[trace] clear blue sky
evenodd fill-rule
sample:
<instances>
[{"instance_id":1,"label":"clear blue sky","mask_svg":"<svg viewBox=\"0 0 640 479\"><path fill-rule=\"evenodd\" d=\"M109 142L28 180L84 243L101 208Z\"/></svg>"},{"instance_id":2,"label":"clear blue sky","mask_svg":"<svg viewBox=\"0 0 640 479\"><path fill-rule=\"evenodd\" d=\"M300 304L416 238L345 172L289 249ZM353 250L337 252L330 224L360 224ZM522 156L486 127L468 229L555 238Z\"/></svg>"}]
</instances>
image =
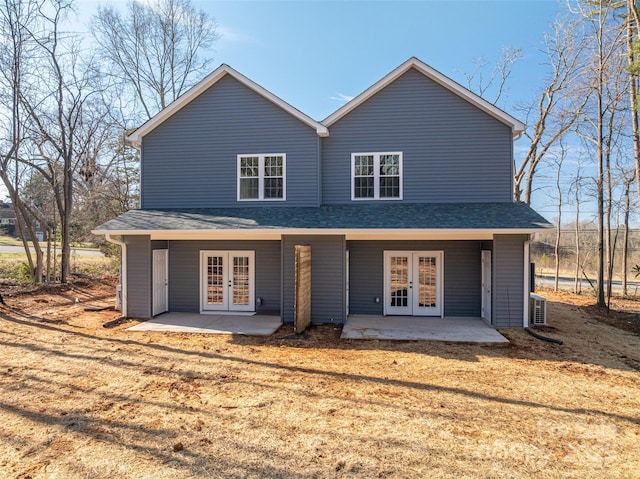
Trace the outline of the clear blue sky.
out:
<instances>
[{"instance_id":1,"label":"clear blue sky","mask_svg":"<svg viewBox=\"0 0 640 479\"><path fill-rule=\"evenodd\" d=\"M410 57L415 56L455 80L464 82L462 73L474 71L474 58L483 57L493 63L499 58L503 47L521 47L525 56L514 69L507 106L529 99L540 84L543 72L540 64L545 60L540 51L543 34L561 6L556 0L452 1L201 1L196 3L216 17L222 37L215 46L214 56L216 63L227 63L315 119L322 119L343 104L337 98L356 95Z\"/></svg>"},{"instance_id":2,"label":"clear blue sky","mask_svg":"<svg viewBox=\"0 0 640 479\"><path fill-rule=\"evenodd\" d=\"M493 64L500 56L503 47L520 47L525 57L514 67L506 109L517 117L511 106L530 98L539 86L542 78L544 57L540 52L542 36L562 6L557 0L393 1L242 1L193 0L196 6L206 11L216 19L221 37L213 46L214 67L225 62L316 120L321 120L342 105L341 96L355 96L409 58L415 56L444 74L464 84L464 74L474 70L474 58L483 57ZM86 24L98 4L115 4L124 8L127 0L94 1L78 0L79 22Z\"/></svg>"}]
</instances>

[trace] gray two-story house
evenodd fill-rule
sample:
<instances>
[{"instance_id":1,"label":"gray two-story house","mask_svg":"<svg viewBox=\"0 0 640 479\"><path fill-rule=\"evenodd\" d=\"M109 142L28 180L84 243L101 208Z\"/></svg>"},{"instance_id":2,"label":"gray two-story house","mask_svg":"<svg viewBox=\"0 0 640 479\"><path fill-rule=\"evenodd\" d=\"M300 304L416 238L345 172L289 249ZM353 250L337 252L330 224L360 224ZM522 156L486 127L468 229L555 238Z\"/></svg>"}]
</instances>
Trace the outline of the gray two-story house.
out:
<instances>
[{"instance_id":1,"label":"gray two-story house","mask_svg":"<svg viewBox=\"0 0 640 479\"><path fill-rule=\"evenodd\" d=\"M529 243L533 232L551 226L527 205L513 202L513 142L525 130L522 123L413 57L322 121L314 120L224 64L127 138L141 150L141 207L97 227L94 233L122 237L123 315L145 319L166 311L245 314L268 311L291 323L294 316L294 246L311 246L311 321L345 323L349 314L391 316L481 317L495 327L520 327L528 325Z\"/></svg>"}]
</instances>

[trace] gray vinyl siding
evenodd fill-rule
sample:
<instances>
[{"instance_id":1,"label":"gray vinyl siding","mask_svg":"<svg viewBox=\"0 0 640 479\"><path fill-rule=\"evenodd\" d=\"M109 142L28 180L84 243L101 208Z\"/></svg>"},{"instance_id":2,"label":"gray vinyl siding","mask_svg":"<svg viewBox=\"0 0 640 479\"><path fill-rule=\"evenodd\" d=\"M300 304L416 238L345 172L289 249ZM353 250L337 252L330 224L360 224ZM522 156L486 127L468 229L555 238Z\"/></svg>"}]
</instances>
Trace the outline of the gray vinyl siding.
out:
<instances>
[{"instance_id":1,"label":"gray vinyl siding","mask_svg":"<svg viewBox=\"0 0 640 479\"><path fill-rule=\"evenodd\" d=\"M324 204L342 204L351 202L351 154L367 152L403 152L403 201L412 203L431 202L489 202L512 201L512 187L513 144L511 128L479 109L415 70L411 69L395 81L331 126L329 138L323 138L322 177L323 186L322 197Z\"/></svg>"},{"instance_id":2,"label":"gray vinyl siding","mask_svg":"<svg viewBox=\"0 0 640 479\"><path fill-rule=\"evenodd\" d=\"M168 241L164 240L152 240L150 246L151 250L166 249L168 248Z\"/></svg>"},{"instance_id":3,"label":"gray vinyl siding","mask_svg":"<svg viewBox=\"0 0 640 479\"><path fill-rule=\"evenodd\" d=\"M264 300L258 311L280 311L281 284L280 267L280 241L224 241L204 240L200 241L169 241L169 297L170 311L191 312L200 312L200 250L250 250L255 251L255 297Z\"/></svg>"},{"instance_id":4,"label":"gray vinyl siding","mask_svg":"<svg viewBox=\"0 0 640 479\"><path fill-rule=\"evenodd\" d=\"M524 276L524 242L528 239L528 235L494 235L492 259L493 265L493 326L498 327L523 327Z\"/></svg>"},{"instance_id":5,"label":"gray vinyl siding","mask_svg":"<svg viewBox=\"0 0 640 479\"><path fill-rule=\"evenodd\" d=\"M127 316L133 318L147 319L151 317L151 244L149 235L144 235L140 236L125 236L124 240L127 246Z\"/></svg>"},{"instance_id":6,"label":"gray vinyl siding","mask_svg":"<svg viewBox=\"0 0 640 479\"><path fill-rule=\"evenodd\" d=\"M382 315L384 311L384 251L400 250L411 251L444 251L444 316L480 317L481 303L481 241L347 241L349 253L349 314L365 314ZM380 298L380 303L375 302L376 297Z\"/></svg>"},{"instance_id":7,"label":"gray vinyl siding","mask_svg":"<svg viewBox=\"0 0 640 479\"><path fill-rule=\"evenodd\" d=\"M294 245L311 245L312 264L311 268L312 286L312 323L343 323L345 318L345 236L309 236L287 235L283 237L283 311L282 316L284 322L294 322Z\"/></svg>"},{"instance_id":8,"label":"gray vinyl siding","mask_svg":"<svg viewBox=\"0 0 640 479\"><path fill-rule=\"evenodd\" d=\"M143 138L141 170L141 205L143 209L180 208L240 207L257 205L278 206L317 206L319 195L318 139L316 131L233 78L227 75ZM266 154L286 154L286 201L250 202L237 202L237 154Z\"/></svg>"}]
</instances>

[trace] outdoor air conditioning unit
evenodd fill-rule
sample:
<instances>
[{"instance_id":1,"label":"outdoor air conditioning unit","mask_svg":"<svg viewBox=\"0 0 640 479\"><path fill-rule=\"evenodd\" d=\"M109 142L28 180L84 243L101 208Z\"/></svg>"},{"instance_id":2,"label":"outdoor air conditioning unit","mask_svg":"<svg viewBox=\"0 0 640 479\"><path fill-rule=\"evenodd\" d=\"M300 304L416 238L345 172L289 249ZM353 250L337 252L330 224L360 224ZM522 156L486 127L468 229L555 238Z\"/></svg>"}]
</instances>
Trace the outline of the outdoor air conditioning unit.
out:
<instances>
[{"instance_id":1,"label":"outdoor air conditioning unit","mask_svg":"<svg viewBox=\"0 0 640 479\"><path fill-rule=\"evenodd\" d=\"M536 325L546 325L546 299L538 295L534 294L530 294L530 324L535 326Z\"/></svg>"}]
</instances>

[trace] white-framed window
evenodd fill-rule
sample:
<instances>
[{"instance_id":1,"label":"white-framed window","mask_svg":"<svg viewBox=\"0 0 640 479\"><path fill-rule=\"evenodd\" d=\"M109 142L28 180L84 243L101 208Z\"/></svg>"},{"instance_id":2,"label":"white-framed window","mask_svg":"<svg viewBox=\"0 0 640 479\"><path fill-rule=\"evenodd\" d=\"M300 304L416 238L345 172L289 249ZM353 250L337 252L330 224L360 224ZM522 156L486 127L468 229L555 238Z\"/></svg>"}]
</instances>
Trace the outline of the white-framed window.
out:
<instances>
[{"instance_id":1,"label":"white-framed window","mask_svg":"<svg viewBox=\"0 0 640 479\"><path fill-rule=\"evenodd\" d=\"M395 200L402 199L402 152L385 152L381 153L352 153L352 200Z\"/></svg>"},{"instance_id":2,"label":"white-framed window","mask_svg":"<svg viewBox=\"0 0 640 479\"><path fill-rule=\"evenodd\" d=\"M238 201L282 201L286 199L286 154L253 154L249 155L237 155L238 167Z\"/></svg>"}]
</instances>

